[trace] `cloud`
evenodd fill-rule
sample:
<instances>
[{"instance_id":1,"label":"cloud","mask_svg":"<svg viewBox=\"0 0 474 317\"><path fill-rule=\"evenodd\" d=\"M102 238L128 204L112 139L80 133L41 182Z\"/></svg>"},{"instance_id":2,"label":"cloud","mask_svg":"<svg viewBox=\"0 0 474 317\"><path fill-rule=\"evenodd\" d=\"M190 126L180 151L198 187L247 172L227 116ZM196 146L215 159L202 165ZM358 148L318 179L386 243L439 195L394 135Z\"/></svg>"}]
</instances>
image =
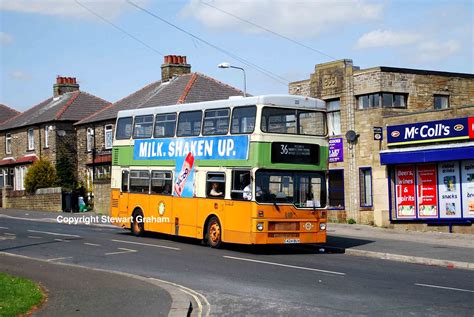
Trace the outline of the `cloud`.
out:
<instances>
[{"instance_id":1,"label":"cloud","mask_svg":"<svg viewBox=\"0 0 474 317\"><path fill-rule=\"evenodd\" d=\"M88 19L97 19L92 14L82 7L74 0L49 0L45 1L31 0L2 0L0 3L0 10L5 11L10 11L24 13L57 16L65 18ZM124 0L78 0L80 3L89 8L99 15L109 19L114 19L128 11L136 10ZM135 0L133 1L142 6L148 4L149 0Z\"/></svg>"},{"instance_id":2,"label":"cloud","mask_svg":"<svg viewBox=\"0 0 474 317\"><path fill-rule=\"evenodd\" d=\"M31 75L22 71L18 70L10 73L9 75L12 79L26 81L26 80L30 80L32 77Z\"/></svg>"},{"instance_id":3,"label":"cloud","mask_svg":"<svg viewBox=\"0 0 474 317\"><path fill-rule=\"evenodd\" d=\"M7 45L12 43L13 42L13 38L12 35L4 32L0 32L0 44L3 45Z\"/></svg>"},{"instance_id":4,"label":"cloud","mask_svg":"<svg viewBox=\"0 0 474 317\"><path fill-rule=\"evenodd\" d=\"M416 49L415 61L422 63L426 63L437 62L441 60L445 59L451 55L456 53L460 51L461 47L460 43L454 40L450 40L445 42L429 41L423 42L418 45Z\"/></svg>"},{"instance_id":5,"label":"cloud","mask_svg":"<svg viewBox=\"0 0 474 317\"><path fill-rule=\"evenodd\" d=\"M381 30L379 29L363 34L357 41L355 48L360 49L373 48L378 47L397 46L401 46L411 44L416 42L420 40L421 36L420 34L413 32L396 32L389 30Z\"/></svg>"},{"instance_id":6,"label":"cloud","mask_svg":"<svg viewBox=\"0 0 474 317\"><path fill-rule=\"evenodd\" d=\"M383 9L383 4L370 3L364 0L328 1L301 0L297 1L252 0L215 0L208 3L219 9L284 35L296 37L314 37L325 31L353 23L362 23L369 20L375 20L381 17ZM201 0L191 0L189 4L181 11L181 15L187 18L191 17L197 20L210 29L219 30L237 30L248 33L261 33L266 31L239 20L229 15L204 4L200 4Z\"/></svg>"}]
</instances>

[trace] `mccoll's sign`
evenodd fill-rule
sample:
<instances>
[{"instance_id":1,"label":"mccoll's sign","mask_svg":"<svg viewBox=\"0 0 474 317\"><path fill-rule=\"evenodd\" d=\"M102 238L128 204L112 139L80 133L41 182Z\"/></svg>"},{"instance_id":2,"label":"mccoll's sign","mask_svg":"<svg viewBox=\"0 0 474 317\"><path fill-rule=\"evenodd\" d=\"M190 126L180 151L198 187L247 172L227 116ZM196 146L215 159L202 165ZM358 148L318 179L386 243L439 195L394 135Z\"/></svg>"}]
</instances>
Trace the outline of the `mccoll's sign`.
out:
<instances>
[{"instance_id":1,"label":"mccoll's sign","mask_svg":"<svg viewBox=\"0 0 474 317\"><path fill-rule=\"evenodd\" d=\"M447 120L443 120L400 125L390 126L387 127L387 141L389 146L416 143L422 143L468 139L474 139L474 117L466 117Z\"/></svg>"}]
</instances>

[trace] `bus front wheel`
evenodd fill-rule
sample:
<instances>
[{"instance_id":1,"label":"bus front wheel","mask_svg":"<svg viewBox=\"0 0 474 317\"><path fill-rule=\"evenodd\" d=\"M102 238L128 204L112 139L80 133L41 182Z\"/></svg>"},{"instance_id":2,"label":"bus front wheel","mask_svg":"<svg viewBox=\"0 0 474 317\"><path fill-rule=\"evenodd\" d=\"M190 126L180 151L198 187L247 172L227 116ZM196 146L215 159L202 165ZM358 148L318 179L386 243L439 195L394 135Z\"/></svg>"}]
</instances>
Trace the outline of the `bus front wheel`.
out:
<instances>
[{"instance_id":1,"label":"bus front wheel","mask_svg":"<svg viewBox=\"0 0 474 317\"><path fill-rule=\"evenodd\" d=\"M131 231L133 235L138 237L143 235L144 231L143 215L142 211L138 209L133 212L132 216Z\"/></svg>"},{"instance_id":2,"label":"bus front wheel","mask_svg":"<svg viewBox=\"0 0 474 317\"><path fill-rule=\"evenodd\" d=\"M219 248L222 242L221 237L222 232L220 223L217 217L213 215L208 222L207 226L206 237L206 241L208 245L209 246L213 248Z\"/></svg>"}]
</instances>

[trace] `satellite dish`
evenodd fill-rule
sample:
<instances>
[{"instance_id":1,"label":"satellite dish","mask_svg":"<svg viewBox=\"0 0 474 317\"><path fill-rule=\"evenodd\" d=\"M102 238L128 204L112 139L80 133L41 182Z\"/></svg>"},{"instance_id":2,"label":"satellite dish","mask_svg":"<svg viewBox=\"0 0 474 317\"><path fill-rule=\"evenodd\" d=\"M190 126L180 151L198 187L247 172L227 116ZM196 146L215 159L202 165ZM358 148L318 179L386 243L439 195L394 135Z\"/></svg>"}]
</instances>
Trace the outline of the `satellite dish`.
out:
<instances>
[{"instance_id":1,"label":"satellite dish","mask_svg":"<svg viewBox=\"0 0 474 317\"><path fill-rule=\"evenodd\" d=\"M353 130L348 130L350 131L347 131L345 135L347 140L347 142L351 143L355 143L359 135Z\"/></svg>"}]
</instances>

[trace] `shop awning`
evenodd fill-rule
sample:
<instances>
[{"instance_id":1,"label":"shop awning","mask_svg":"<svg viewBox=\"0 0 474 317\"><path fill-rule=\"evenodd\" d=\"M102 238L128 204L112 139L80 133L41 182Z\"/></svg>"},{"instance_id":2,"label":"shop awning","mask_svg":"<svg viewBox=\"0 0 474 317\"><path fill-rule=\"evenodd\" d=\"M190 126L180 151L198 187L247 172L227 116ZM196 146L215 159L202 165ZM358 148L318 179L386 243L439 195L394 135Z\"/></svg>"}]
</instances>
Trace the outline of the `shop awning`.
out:
<instances>
[{"instance_id":1,"label":"shop awning","mask_svg":"<svg viewBox=\"0 0 474 317\"><path fill-rule=\"evenodd\" d=\"M0 166L15 165L28 163L32 163L38 160L38 157L35 155L26 155L22 157L17 159L11 158L7 158L0 160Z\"/></svg>"},{"instance_id":2,"label":"shop awning","mask_svg":"<svg viewBox=\"0 0 474 317\"><path fill-rule=\"evenodd\" d=\"M382 165L400 164L409 163L416 163L433 162L444 161L459 160L474 159L474 145L473 141L468 143L463 143L444 145L439 145L423 147L414 147L399 149L386 150L380 152L380 160Z\"/></svg>"}]
</instances>

